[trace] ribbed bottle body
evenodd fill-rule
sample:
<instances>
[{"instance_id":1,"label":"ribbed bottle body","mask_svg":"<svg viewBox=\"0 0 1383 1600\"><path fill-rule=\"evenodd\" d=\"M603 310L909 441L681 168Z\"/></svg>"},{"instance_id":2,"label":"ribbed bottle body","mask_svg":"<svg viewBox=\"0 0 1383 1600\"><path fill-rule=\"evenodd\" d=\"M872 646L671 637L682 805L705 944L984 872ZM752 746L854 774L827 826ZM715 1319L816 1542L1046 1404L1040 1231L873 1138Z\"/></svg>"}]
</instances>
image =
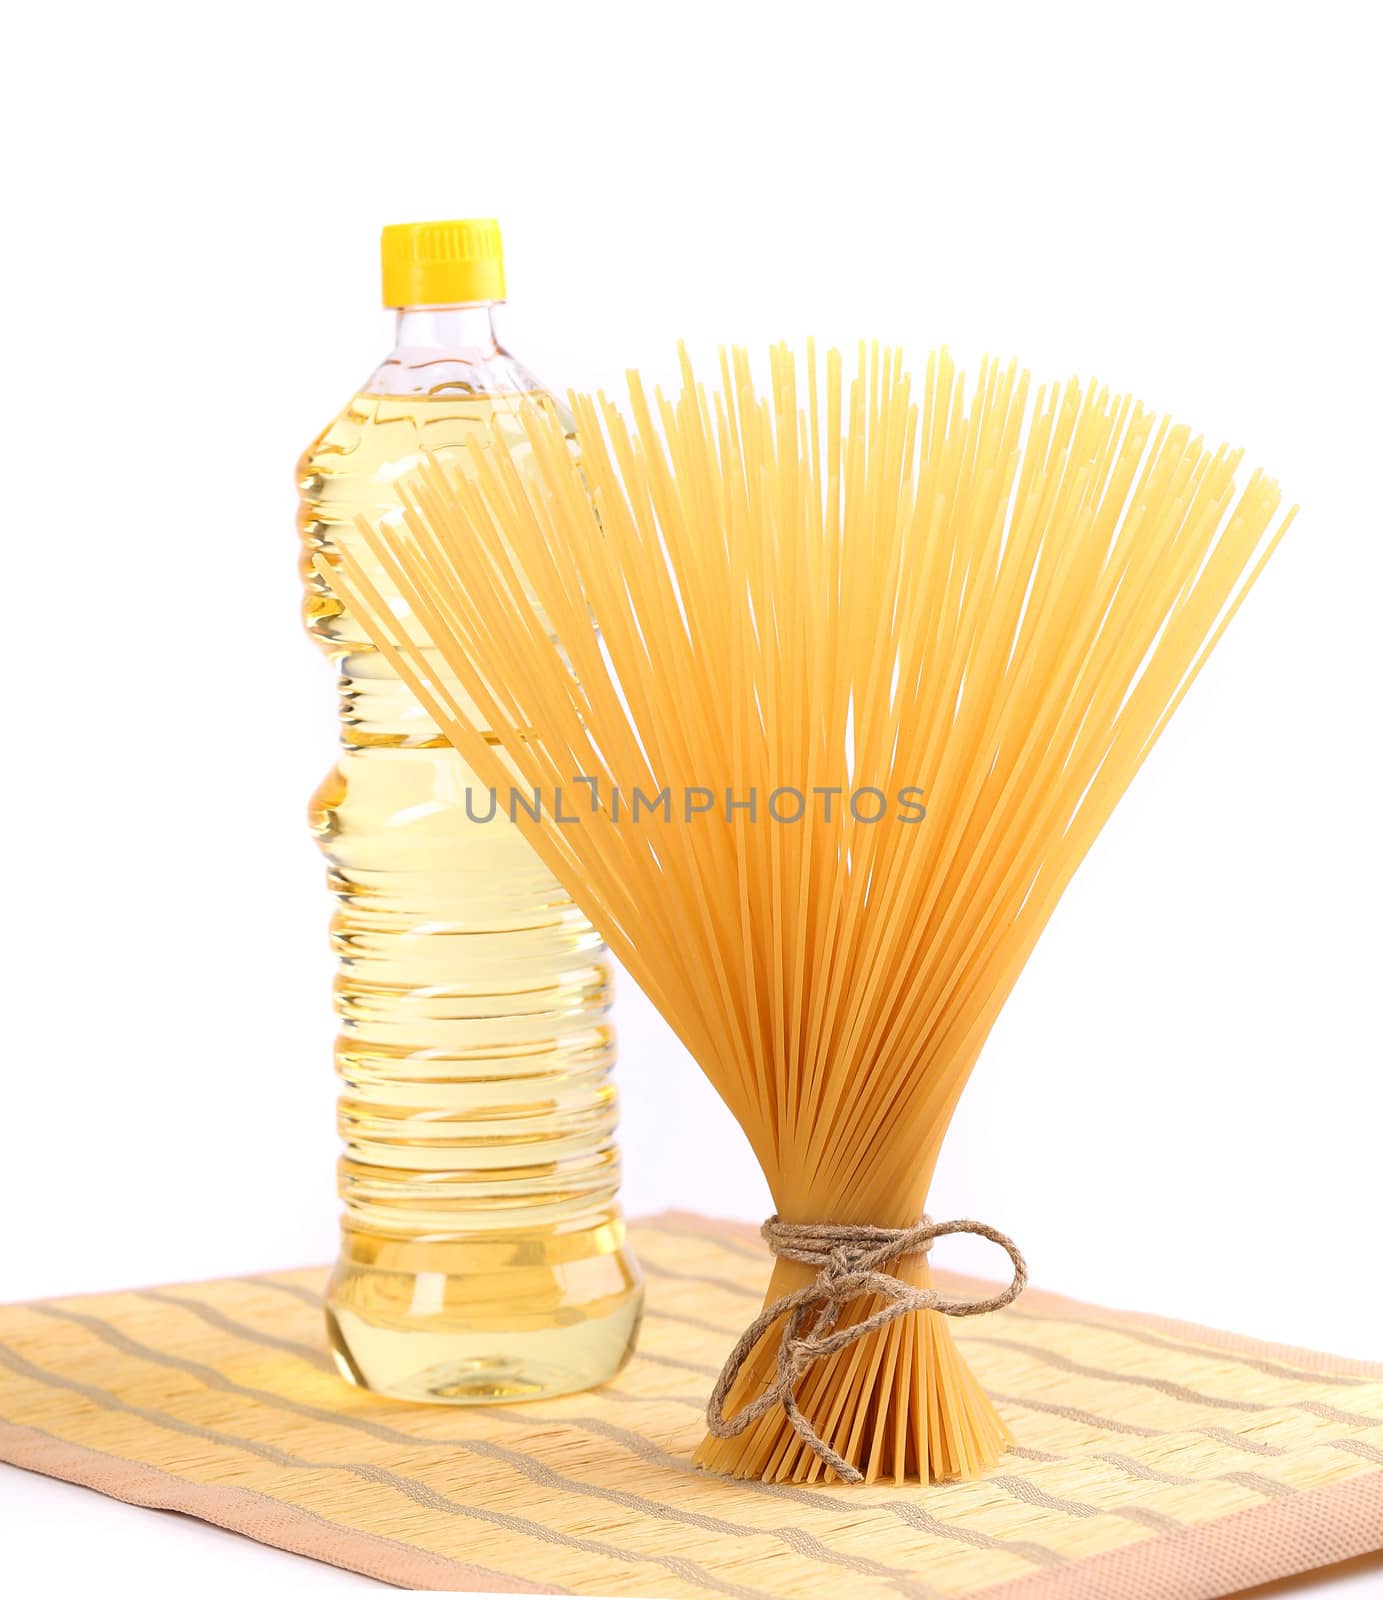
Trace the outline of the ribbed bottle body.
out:
<instances>
[{"instance_id":1,"label":"ribbed bottle body","mask_svg":"<svg viewBox=\"0 0 1383 1600\"><path fill-rule=\"evenodd\" d=\"M426 451L464 461L466 436L497 429L521 440L520 396L445 391L426 395L359 395L304 455L299 477L306 625L338 667L341 755L311 801L310 824L328 862L339 1031L342 1249L328 1294L328 1327L341 1369L357 1383L404 1398L464 1403L565 1392L602 1381L623 1363L637 1326L642 1291L619 1214L609 963L600 938L505 815L414 700L312 563L346 545L364 558L356 517L375 521L398 509L394 484ZM384 572L373 568L376 584L407 614Z\"/></svg>"}]
</instances>

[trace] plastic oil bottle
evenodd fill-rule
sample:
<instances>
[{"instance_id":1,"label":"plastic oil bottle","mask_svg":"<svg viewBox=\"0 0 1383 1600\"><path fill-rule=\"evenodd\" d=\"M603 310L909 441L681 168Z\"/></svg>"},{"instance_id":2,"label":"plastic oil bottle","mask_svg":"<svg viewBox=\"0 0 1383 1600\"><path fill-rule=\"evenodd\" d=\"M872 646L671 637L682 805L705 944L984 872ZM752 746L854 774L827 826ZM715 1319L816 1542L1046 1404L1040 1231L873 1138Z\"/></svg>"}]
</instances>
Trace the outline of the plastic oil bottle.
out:
<instances>
[{"instance_id":1,"label":"plastic oil bottle","mask_svg":"<svg viewBox=\"0 0 1383 1600\"><path fill-rule=\"evenodd\" d=\"M625 1241L618 1190L609 964L600 938L509 821L466 767L311 564L347 545L365 556L354 519L397 515L396 482L428 452L464 461L463 440L498 428L521 441L520 408L543 393L536 379L497 342L493 312L505 294L500 236L493 220L390 226L382 239L384 305L397 310L396 347L303 456L298 473L306 625L339 672L341 752L309 810L336 903L331 935L338 962L342 1247L328 1291L327 1329L340 1371L361 1386L402 1399L460 1403L530 1398L587 1388L612 1376L630 1352L642 1305L641 1276ZM377 566L371 574L402 617L407 609Z\"/></svg>"}]
</instances>

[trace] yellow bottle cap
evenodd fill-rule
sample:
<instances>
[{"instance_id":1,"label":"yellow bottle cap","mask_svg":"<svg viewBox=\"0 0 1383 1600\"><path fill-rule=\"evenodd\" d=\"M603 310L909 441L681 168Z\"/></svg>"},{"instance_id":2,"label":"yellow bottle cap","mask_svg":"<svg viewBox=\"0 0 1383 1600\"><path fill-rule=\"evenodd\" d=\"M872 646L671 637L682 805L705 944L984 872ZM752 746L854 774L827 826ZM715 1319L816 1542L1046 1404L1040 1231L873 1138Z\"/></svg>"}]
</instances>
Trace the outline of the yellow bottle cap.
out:
<instances>
[{"instance_id":1,"label":"yellow bottle cap","mask_svg":"<svg viewBox=\"0 0 1383 1600\"><path fill-rule=\"evenodd\" d=\"M389 225L382 230L381 242L383 306L390 308L492 301L505 299L502 241L497 221L488 218Z\"/></svg>"}]
</instances>

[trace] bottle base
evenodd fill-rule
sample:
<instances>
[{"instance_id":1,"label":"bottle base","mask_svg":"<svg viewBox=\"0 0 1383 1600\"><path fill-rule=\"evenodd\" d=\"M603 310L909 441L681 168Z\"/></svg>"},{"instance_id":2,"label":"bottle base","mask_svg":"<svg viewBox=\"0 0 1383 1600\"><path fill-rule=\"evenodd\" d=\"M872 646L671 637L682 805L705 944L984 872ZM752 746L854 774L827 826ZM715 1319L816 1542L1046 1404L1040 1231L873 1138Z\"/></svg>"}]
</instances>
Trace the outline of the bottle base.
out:
<instances>
[{"instance_id":1,"label":"bottle base","mask_svg":"<svg viewBox=\"0 0 1383 1600\"><path fill-rule=\"evenodd\" d=\"M631 1356L642 1312L642 1290L611 1314L537 1332L508 1331L487 1333L402 1331L371 1326L356 1314L328 1305L326 1315L329 1342L339 1373L354 1385L387 1397L410 1402L452 1405L507 1403L552 1397L592 1388L612 1378Z\"/></svg>"},{"instance_id":2,"label":"bottle base","mask_svg":"<svg viewBox=\"0 0 1383 1600\"><path fill-rule=\"evenodd\" d=\"M451 1243L449 1253L465 1252L467 1271L418 1270L417 1254L427 1251L431 1268L440 1265L438 1243L381 1249L348 1234L327 1294L326 1323L330 1347L340 1375L359 1387L401 1401L446 1405L481 1405L532 1400L580 1391L610 1380L631 1356L642 1315L643 1287L638 1265L622 1240L611 1249L610 1231L603 1229L581 1240L601 1239L606 1247L597 1254L573 1257L560 1250L503 1249L504 1263L496 1261L497 1243Z\"/></svg>"}]
</instances>

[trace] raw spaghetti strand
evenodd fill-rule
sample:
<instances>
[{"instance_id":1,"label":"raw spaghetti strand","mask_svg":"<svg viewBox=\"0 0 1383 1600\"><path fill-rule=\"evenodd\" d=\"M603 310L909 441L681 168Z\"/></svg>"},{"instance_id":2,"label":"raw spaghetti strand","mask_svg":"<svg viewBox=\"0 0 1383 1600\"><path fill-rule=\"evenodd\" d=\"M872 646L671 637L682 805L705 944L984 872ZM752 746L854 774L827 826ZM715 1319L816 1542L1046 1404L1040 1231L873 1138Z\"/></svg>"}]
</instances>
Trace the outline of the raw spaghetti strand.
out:
<instances>
[{"instance_id":1,"label":"raw spaghetti strand","mask_svg":"<svg viewBox=\"0 0 1383 1600\"><path fill-rule=\"evenodd\" d=\"M798 363L777 346L761 391L743 350L723 352L715 390L700 386L685 353L676 397L631 380L627 411L602 396L573 396L581 460L575 463L561 418L534 406L520 446L484 440L451 465L430 462L404 487L402 519L366 531L366 555L344 554L331 580L483 786L544 800L540 816L518 807L515 822L672 1026L745 1130L788 1231L826 1224L914 1235L949 1121L986 1036L1062 892L1288 525L1276 487L1257 473L1237 487L1238 458L1092 384L1033 385L1015 365L984 361L972 392L943 350L915 385L897 352L862 347L851 379L837 351ZM764 1305L818 1306L830 1329L767 1315L716 1400L737 1426L707 1435L696 1460L713 1470L778 1480L946 1478L980 1472L1003 1451L1007 1431L957 1351L924 1252L888 1261L888 1289L840 1262L822 1300L815 1267L788 1251L777 1258ZM384 572L412 615L395 615L374 579ZM519 473L510 448L532 450L537 476Z\"/></svg>"}]
</instances>

